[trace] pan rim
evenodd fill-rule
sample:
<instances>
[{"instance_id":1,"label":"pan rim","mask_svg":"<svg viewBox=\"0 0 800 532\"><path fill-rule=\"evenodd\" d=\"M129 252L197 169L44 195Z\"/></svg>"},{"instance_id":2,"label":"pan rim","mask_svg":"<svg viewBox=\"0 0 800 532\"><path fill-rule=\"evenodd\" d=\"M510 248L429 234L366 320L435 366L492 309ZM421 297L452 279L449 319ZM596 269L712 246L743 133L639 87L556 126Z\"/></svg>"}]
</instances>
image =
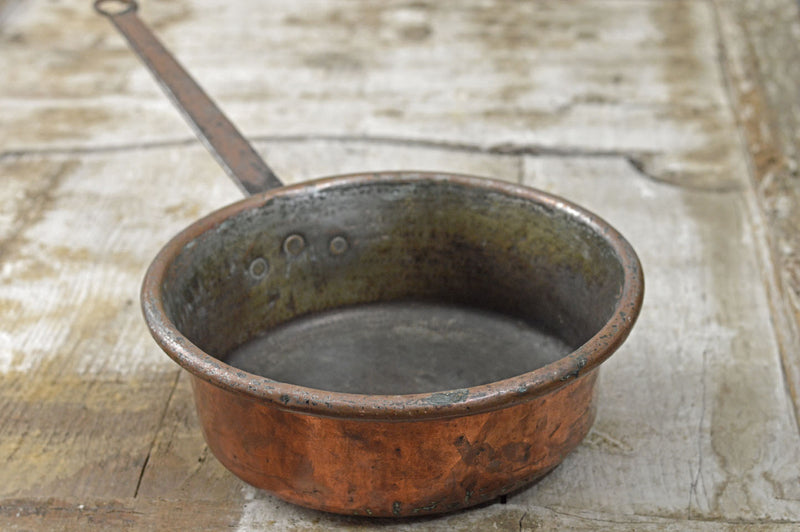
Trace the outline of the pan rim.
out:
<instances>
[{"instance_id":1,"label":"pan rim","mask_svg":"<svg viewBox=\"0 0 800 532\"><path fill-rule=\"evenodd\" d=\"M481 413L521 404L554 391L592 372L622 345L637 320L644 297L644 279L641 264L630 243L607 222L595 214L563 198L523 185L463 174L417 171L382 171L336 175L285 186L246 198L216 210L186 227L165 244L148 268L141 289L141 307L150 333L167 355L197 378L260 403L270 404L279 409L327 417L384 421L393 421L450 418ZM305 195L311 190L320 191L328 188L373 183L377 181L402 183L426 181L436 181L476 187L521 198L557 210L589 227L615 251L623 270L622 290L611 318L585 343L567 355L536 370L505 379L468 388L402 395L369 395L329 391L280 382L233 367L205 352L185 337L169 319L163 304L162 281L172 261L189 242L238 213L261 206L278 196Z\"/></svg>"}]
</instances>

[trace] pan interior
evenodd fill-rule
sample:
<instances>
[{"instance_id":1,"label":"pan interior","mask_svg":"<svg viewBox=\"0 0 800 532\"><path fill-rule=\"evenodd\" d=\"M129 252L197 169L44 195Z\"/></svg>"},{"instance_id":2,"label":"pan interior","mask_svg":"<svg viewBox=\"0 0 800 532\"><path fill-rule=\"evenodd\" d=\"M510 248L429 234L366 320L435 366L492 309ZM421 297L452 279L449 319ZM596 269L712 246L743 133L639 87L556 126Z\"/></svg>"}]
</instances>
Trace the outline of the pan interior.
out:
<instances>
[{"instance_id":1,"label":"pan interior","mask_svg":"<svg viewBox=\"0 0 800 532\"><path fill-rule=\"evenodd\" d=\"M205 352L238 368L283 382L335 392L394 394L420 393L475 386L525 373L559 358L586 342L611 318L625 278L618 255L597 228L568 209L496 186L445 180L404 179L348 182L332 186L280 192L264 203L238 212L194 235L170 261L160 285L167 317L183 335Z\"/></svg>"},{"instance_id":2,"label":"pan interior","mask_svg":"<svg viewBox=\"0 0 800 532\"><path fill-rule=\"evenodd\" d=\"M334 389L339 392L389 395L406 393L410 390L420 393L462 388L498 381L541 367L569 353L572 349L560 339L530 326L522 320L484 310L444 304L417 302L390 302L369 304L323 312L296 319L275 328L235 349L224 358L225 362L240 369L276 380L317 389Z\"/></svg>"}]
</instances>

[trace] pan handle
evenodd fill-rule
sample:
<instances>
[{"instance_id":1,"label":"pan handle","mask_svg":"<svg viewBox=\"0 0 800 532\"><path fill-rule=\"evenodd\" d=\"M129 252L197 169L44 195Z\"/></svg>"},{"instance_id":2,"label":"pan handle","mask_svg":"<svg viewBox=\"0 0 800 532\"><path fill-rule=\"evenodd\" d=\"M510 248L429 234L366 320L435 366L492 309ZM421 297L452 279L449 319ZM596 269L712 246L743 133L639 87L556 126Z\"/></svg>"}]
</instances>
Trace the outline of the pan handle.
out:
<instances>
[{"instance_id":1,"label":"pan handle","mask_svg":"<svg viewBox=\"0 0 800 532\"><path fill-rule=\"evenodd\" d=\"M138 7L135 0L95 0L94 7L97 12L109 18L152 74L207 148L214 156L227 173L246 194L251 195L282 186L281 182L249 143L190 75L184 69L141 20L136 14Z\"/></svg>"}]
</instances>

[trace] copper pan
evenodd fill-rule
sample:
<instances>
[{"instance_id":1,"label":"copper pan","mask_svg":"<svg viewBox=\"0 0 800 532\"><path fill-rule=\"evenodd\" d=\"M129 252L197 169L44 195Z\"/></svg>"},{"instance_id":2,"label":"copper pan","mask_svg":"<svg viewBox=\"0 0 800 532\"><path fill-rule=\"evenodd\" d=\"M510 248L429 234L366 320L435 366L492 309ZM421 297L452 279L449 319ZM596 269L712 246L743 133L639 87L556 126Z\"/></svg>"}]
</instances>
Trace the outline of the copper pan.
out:
<instances>
[{"instance_id":1,"label":"copper pan","mask_svg":"<svg viewBox=\"0 0 800 532\"><path fill-rule=\"evenodd\" d=\"M207 444L222 464L245 481L294 503L331 512L376 516L409 516L445 512L489 501L527 485L551 471L585 437L595 417L593 393L598 367L622 344L636 321L643 299L643 275L635 252L619 233L595 215L558 197L510 183L453 174L399 171L329 177L285 188L231 123L138 19L134 2L98 0L94 7L110 18L196 129L197 133L249 197L204 217L173 238L154 259L142 286L142 308L151 333L163 350L191 374L197 410Z\"/></svg>"}]
</instances>

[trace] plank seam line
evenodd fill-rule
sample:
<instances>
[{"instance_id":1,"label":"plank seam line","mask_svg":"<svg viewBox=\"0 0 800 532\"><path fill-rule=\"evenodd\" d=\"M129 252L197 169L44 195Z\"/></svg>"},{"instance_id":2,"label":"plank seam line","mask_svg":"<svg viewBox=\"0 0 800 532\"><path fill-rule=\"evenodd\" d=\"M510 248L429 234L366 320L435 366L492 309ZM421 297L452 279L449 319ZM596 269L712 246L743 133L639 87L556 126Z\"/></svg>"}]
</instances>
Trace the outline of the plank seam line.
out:
<instances>
[{"instance_id":1,"label":"plank seam line","mask_svg":"<svg viewBox=\"0 0 800 532\"><path fill-rule=\"evenodd\" d=\"M610 514L590 515L583 515L549 507L544 505L543 508L555 514L591 522L631 525L653 525L664 526L669 524L693 522L702 523L713 523L731 525L779 525L783 524L792 525L800 523L800 521L793 519L729 519L718 517L709 517L693 516L692 518L678 517L674 515L655 515L635 513L619 515L619 519L615 519L616 516Z\"/></svg>"},{"instance_id":2,"label":"plank seam line","mask_svg":"<svg viewBox=\"0 0 800 532\"><path fill-rule=\"evenodd\" d=\"M177 386L181 373L182 369L178 369L166 401L159 420L148 448L148 450L139 473L134 493L132 498L137 498L144 476L147 467L153 450L156 444L160 432L164 422Z\"/></svg>"},{"instance_id":3,"label":"plank seam line","mask_svg":"<svg viewBox=\"0 0 800 532\"><path fill-rule=\"evenodd\" d=\"M599 149L570 146L559 146L531 143L520 144L509 142L487 145L466 142L387 136L320 134L297 134L295 135L260 135L248 137L250 142L312 142L317 141L342 142L424 148L503 156L536 155L542 156L553 155L584 157L632 157L637 158L643 155L651 155L655 152L640 150ZM178 139L147 142L125 143L102 146L85 146L20 149L0 152L0 160L7 158L34 155L47 155L98 154L198 145L200 141L192 137Z\"/></svg>"},{"instance_id":4,"label":"plank seam line","mask_svg":"<svg viewBox=\"0 0 800 532\"><path fill-rule=\"evenodd\" d=\"M508 157L519 157L523 156L538 157L554 156L584 158L622 158L631 166L638 175L648 180L667 186L698 192L722 193L738 191L736 186L711 187L696 186L689 183L676 183L660 177L647 169L645 157L655 155L655 152L644 150L607 149L569 146L557 146L532 143L520 144L508 142L488 145L441 140L419 139L404 137L324 134L299 134L297 135L262 135L249 137L250 143L333 142L358 143L366 145L378 145L398 147L407 147ZM88 147L59 147L35 149L10 150L0 153L0 160L30 156L63 155L88 155L117 153L199 145L199 140L192 138Z\"/></svg>"}]
</instances>

